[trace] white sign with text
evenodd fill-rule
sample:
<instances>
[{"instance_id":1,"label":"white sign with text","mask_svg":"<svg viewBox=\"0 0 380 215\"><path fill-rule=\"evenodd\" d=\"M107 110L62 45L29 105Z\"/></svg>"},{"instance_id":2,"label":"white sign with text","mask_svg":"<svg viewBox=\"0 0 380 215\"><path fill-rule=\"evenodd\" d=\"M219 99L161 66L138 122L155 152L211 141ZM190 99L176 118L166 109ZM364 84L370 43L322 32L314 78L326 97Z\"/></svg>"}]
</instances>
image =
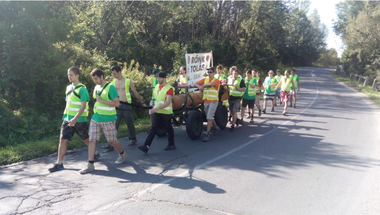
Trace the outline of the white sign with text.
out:
<instances>
[{"instance_id":1,"label":"white sign with text","mask_svg":"<svg viewBox=\"0 0 380 215\"><path fill-rule=\"evenodd\" d=\"M211 66L212 56L212 50L211 52L205 53L199 53L187 54L185 55L186 59L186 70L190 80L188 80L188 85L193 86L198 81L204 78L208 68Z\"/></svg>"}]
</instances>

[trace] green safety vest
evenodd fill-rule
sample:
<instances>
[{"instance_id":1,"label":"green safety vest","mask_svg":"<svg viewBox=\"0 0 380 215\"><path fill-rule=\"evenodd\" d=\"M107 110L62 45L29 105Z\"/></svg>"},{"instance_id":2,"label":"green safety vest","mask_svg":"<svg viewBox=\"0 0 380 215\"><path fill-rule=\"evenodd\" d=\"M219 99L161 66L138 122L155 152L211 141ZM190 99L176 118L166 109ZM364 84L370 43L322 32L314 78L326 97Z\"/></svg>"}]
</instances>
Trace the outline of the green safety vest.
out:
<instances>
[{"instance_id":1,"label":"green safety vest","mask_svg":"<svg viewBox=\"0 0 380 215\"><path fill-rule=\"evenodd\" d=\"M282 81L281 87L281 91L290 91L291 89L290 90L291 86L291 80L293 80L289 77L285 83L285 80L286 76L283 76L281 81Z\"/></svg>"},{"instance_id":2,"label":"green safety vest","mask_svg":"<svg viewBox=\"0 0 380 215\"><path fill-rule=\"evenodd\" d=\"M187 76L188 75L184 76L181 74L179 78L179 86L187 86L187 81L188 83ZM182 89L179 91L185 93L186 91L186 89Z\"/></svg>"},{"instance_id":3,"label":"green safety vest","mask_svg":"<svg viewBox=\"0 0 380 215\"><path fill-rule=\"evenodd\" d=\"M245 86L248 87L248 96L251 96L249 97L256 95L256 89L252 87L249 85ZM249 83L253 85L255 80L256 80L256 79L252 77L249 81ZM246 76L244 79L244 81L245 83L248 79Z\"/></svg>"},{"instance_id":4,"label":"green safety vest","mask_svg":"<svg viewBox=\"0 0 380 215\"><path fill-rule=\"evenodd\" d=\"M125 78L125 91L126 95L127 103L131 104L132 102L130 91L129 88L130 90L130 79ZM113 85L116 86L116 80L115 78L112 82Z\"/></svg>"},{"instance_id":5,"label":"green safety vest","mask_svg":"<svg viewBox=\"0 0 380 215\"><path fill-rule=\"evenodd\" d=\"M281 75L277 78L276 77L278 76L276 75L277 76L273 76L277 79L277 81L279 82L283 76L284 75Z\"/></svg>"},{"instance_id":6,"label":"green safety vest","mask_svg":"<svg viewBox=\"0 0 380 215\"><path fill-rule=\"evenodd\" d=\"M267 83L267 80L270 79L270 83L267 85L272 84L274 84L276 79L275 77L269 78L271 77L266 77L266 81L265 79L264 83ZM271 91L274 91L276 86L269 86L266 88L270 87Z\"/></svg>"},{"instance_id":7,"label":"green safety vest","mask_svg":"<svg viewBox=\"0 0 380 215\"><path fill-rule=\"evenodd\" d=\"M220 100L218 98L219 89L220 85L219 85L217 89L216 86L211 87L203 89L203 100L216 101ZM204 85L210 82L209 79L209 77L206 77L204 81ZM215 76L214 78L211 82L215 81L216 80Z\"/></svg>"},{"instance_id":8,"label":"green safety vest","mask_svg":"<svg viewBox=\"0 0 380 215\"><path fill-rule=\"evenodd\" d=\"M154 107L157 107L163 104L166 100L167 93L169 89L174 88L170 86L172 85L166 84L158 93L159 87L160 85L157 84L154 89L153 94L153 95L155 99L154 103ZM165 114L173 114L172 101L168 106L164 108L157 111L156 113Z\"/></svg>"},{"instance_id":9,"label":"green safety vest","mask_svg":"<svg viewBox=\"0 0 380 215\"><path fill-rule=\"evenodd\" d=\"M153 77L152 81L152 85L153 89L153 91L158 83L158 81L156 77ZM152 100L156 99L154 98L154 94L152 94Z\"/></svg>"},{"instance_id":10,"label":"green safety vest","mask_svg":"<svg viewBox=\"0 0 380 215\"><path fill-rule=\"evenodd\" d=\"M67 114L71 116L75 116L78 112L81 106L81 102L79 94L79 92L82 87L87 88L82 84L78 84L74 89L74 86L72 85L67 86L66 91L67 98L66 107L64 111L64 114ZM86 102L86 107L81 116L83 116L87 117L88 115L89 109L88 102Z\"/></svg>"},{"instance_id":11,"label":"green safety vest","mask_svg":"<svg viewBox=\"0 0 380 215\"><path fill-rule=\"evenodd\" d=\"M293 78L295 88L298 88L298 84L296 80L298 79L298 75L296 73L294 76L290 76Z\"/></svg>"},{"instance_id":12,"label":"green safety vest","mask_svg":"<svg viewBox=\"0 0 380 215\"><path fill-rule=\"evenodd\" d=\"M230 95L236 97L242 97L244 94L244 92L238 91L235 87L237 84L240 88L240 84L242 80L243 79L238 78L233 85L233 86L230 85L229 87L230 91Z\"/></svg>"},{"instance_id":13,"label":"green safety vest","mask_svg":"<svg viewBox=\"0 0 380 215\"><path fill-rule=\"evenodd\" d=\"M256 93L260 93L261 92L261 88L259 84L259 81L260 77L255 77L257 85L256 83Z\"/></svg>"},{"instance_id":14,"label":"green safety vest","mask_svg":"<svg viewBox=\"0 0 380 215\"><path fill-rule=\"evenodd\" d=\"M218 75L220 74L216 74L215 77L219 79L217 80L222 80L223 79L227 80L227 78L224 74Z\"/></svg>"},{"instance_id":15,"label":"green safety vest","mask_svg":"<svg viewBox=\"0 0 380 215\"><path fill-rule=\"evenodd\" d=\"M97 113L101 115L116 115L116 111L115 107L112 107L100 102L96 101L94 105L94 113ZM108 94L109 94L109 89L111 85L112 84L108 84L106 88L103 91L100 88L100 84L95 87L95 91L96 93L94 96L95 99L96 97L96 95L97 95L102 91L102 93L100 96L103 100L110 101Z\"/></svg>"}]
</instances>

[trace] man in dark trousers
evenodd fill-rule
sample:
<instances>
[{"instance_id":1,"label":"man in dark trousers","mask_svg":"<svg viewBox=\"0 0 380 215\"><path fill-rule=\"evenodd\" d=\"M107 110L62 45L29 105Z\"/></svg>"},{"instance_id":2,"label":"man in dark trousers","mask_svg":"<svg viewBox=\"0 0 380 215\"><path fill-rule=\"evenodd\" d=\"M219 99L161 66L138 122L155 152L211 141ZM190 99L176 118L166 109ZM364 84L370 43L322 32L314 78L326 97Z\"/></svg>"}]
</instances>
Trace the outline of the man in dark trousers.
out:
<instances>
[{"instance_id":1,"label":"man in dark trousers","mask_svg":"<svg viewBox=\"0 0 380 215\"><path fill-rule=\"evenodd\" d=\"M149 132L144 144L137 148L145 153L147 153L149 149L156 134L157 129L161 124L165 125L168 132L168 146L163 150L172 150L176 149L174 141L174 130L171 123L171 118L173 111L172 104L172 100L174 93L174 88L170 85L166 83L166 73L162 72L159 72L157 78L158 83L155 87L153 91L153 95L155 99L153 108L151 109L152 117L152 127Z\"/></svg>"}]
</instances>

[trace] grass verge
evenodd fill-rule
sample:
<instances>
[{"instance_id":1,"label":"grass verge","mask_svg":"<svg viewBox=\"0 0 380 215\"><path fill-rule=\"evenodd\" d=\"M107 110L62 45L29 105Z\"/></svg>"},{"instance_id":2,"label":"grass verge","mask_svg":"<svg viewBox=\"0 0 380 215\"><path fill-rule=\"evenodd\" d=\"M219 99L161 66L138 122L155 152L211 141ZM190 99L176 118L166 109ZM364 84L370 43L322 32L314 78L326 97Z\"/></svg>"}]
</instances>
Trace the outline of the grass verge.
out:
<instances>
[{"instance_id":1,"label":"grass verge","mask_svg":"<svg viewBox=\"0 0 380 215\"><path fill-rule=\"evenodd\" d=\"M359 85L358 86L357 81L350 80L350 78L348 77L343 77L339 75L335 70L333 73L332 71L333 76L338 80L359 91L367 95L376 105L380 106L380 92L374 91L371 86L368 86L364 87L363 85Z\"/></svg>"},{"instance_id":2,"label":"grass verge","mask_svg":"<svg viewBox=\"0 0 380 215\"><path fill-rule=\"evenodd\" d=\"M51 136L38 141L32 141L7 147L0 149L0 165L4 165L22 161L30 160L36 158L48 155L57 152L58 148L59 140L59 134ZM150 125L151 125L149 116L145 118L141 118L134 121L136 129L136 134L150 130ZM81 140L78 135L74 135L73 139L68 143L68 150L78 149L86 146ZM118 138L120 138L128 136L128 130L124 122L119 126ZM99 142L105 142L104 134Z\"/></svg>"}]
</instances>

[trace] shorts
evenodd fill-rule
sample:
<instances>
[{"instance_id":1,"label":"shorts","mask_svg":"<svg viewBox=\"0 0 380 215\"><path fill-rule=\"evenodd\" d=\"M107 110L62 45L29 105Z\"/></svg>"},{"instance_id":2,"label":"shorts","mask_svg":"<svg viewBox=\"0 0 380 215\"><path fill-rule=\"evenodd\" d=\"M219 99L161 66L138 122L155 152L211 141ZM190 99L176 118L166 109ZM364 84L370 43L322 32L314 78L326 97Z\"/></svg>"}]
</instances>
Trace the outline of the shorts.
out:
<instances>
[{"instance_id":1,"label":"shorts","mask_svg":"<svg viewBox=\"0 0 380 215\"><path fill-rule=\"evenodd\" d=\"M78 122L73 126L68 126L68 121L63 121L62 126L61 124L60 139L66 139L71 140L75 132L76 133L77 133L82 140L85 140L89 138L88 130L88 126L87 122Z\"/></svg>"},{"instance_id":2,"label":"shorts","mask_svg":"<svg viewBox=\"0 0 380 215\"><path fill-rule=\"evenodd\" d=\"M115 121L107 122L97 122L93 120L91 120L89 130L89 140L91 141L98 140L96 141L100 140L101 132L102 130L108 142L111 143L117 140L117 131L115 125Z\"/></svg>"},{"instance_id":3,"label":"shorts","mask_svg":"<svg viewBox=\"0 0 380 215\"><path fill-rule=\"evenodd\" d=\"M275 92L275 94L276 98L280 98L280 88L278 88Z\"/></svg>"},{"instance_id":4,"label":"shorts","mask_svg":"<svg viewBox=\"0 0 380 215\"><path fill-rule=\"evenodd\" d=\"M151 100L149 104L150 107L154 106L154 100ZM150 108L149 111L149 115L152 115L151 110Z\"/></svg>"},{"instance_id":5,"label":"shorts","mask_svg":"<svg viewBox=\"0 0 380 215\"><path fill-rule=\"evenodd\" d=\"M264 100L274 100L276 96L275 97L275 93L270 94L266 94L265 92L264 96Z\"/></svg>"},{"instance_id":6,"label":"shorts","mask_svg":"<svg viewBox=\"0 0 380 215\"><path fill-rule=\"evenodd\" d=\"M251 100L243 98L242 105L244 107L246 107L248 104L248 108L250 108L250 109L254 108L255 103L255 99L249 99Z\"/></svg>"},{"instance_id":7,"label":"shorts","mask_svg":"<svg viewBox=\"0 0 380 215\"><path fill-rule=\"evenodd\" d=\"M211 120L214 119L214 116L219 103L218 101L214 101L210 103L204 103L205 112L206 114L206 118L207 120Z\"/></svg>"},{"instance_id":8,"label":"shorts","mask_svg":"<svg viewBox=\"0 0 380 215\"><path fill-rule=\"evenodd\" d=\"M281 101L284 102L288 102L289 98L289 93L290 95L289 91L281 91Z\"/></svg>"},{"instance_id":9,"label":"shorts","mask_svg":"<svg viewBox=\"0 0 380 215\"><path fill-rule=\"evenodd\" d=\"M229 102L229 108L230 112L237 112L240 107L240 103L241 99L233 99L235 100L231 100L227 101Z\"/></svg>"},{"instance_id":10,"label":"shorts","mask_svg":"<svg viewBox=\"0 0 380 215\"><path fill-rule=\"evenodd\" d=\"M290 90L290 95L298 94L298 88L294 89L296 90Z\"/></svg>"}]
</instances>

